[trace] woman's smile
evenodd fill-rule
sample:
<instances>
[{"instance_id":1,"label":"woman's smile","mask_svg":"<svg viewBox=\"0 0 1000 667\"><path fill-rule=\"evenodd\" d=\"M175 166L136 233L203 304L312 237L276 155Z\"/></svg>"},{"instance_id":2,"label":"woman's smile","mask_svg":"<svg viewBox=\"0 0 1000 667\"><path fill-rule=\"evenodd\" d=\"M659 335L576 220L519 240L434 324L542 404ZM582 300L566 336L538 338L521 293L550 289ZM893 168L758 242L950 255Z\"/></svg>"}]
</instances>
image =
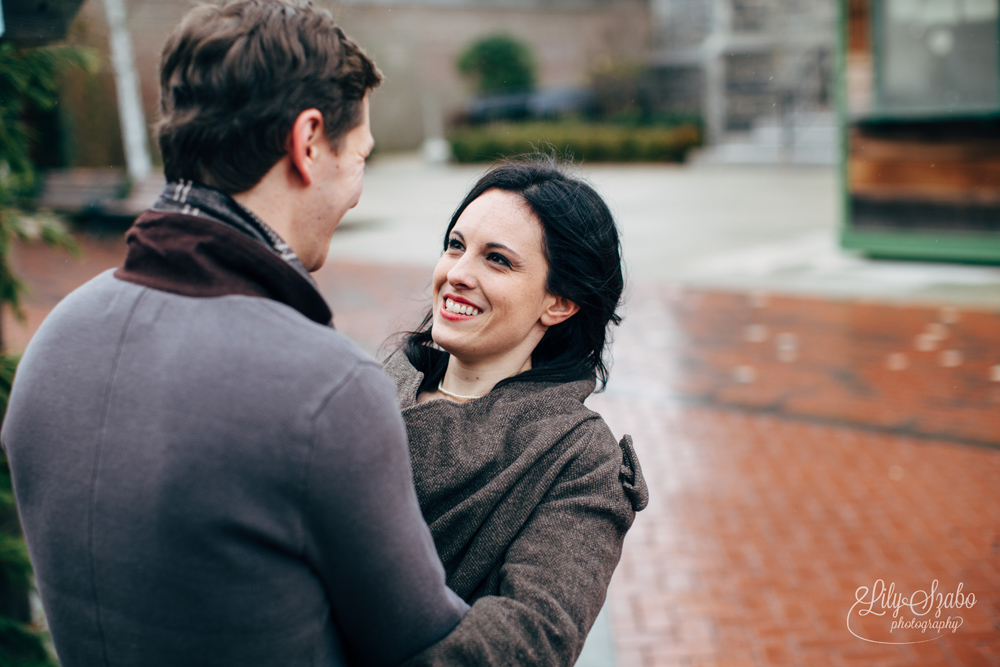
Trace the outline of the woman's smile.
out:
<instances>
[{"instance_id":1,"label":"woman's smile","mask_svg":"<svg viewBox=\"0 0 1000 667\"><path fill-rule=\"evenodd\" d=\"M458 321L470 319L480 314L483 311L470 302L463 298L448 294L444 298L441 308L443 317L453 321Z\"/></svg>"}]
</instances>

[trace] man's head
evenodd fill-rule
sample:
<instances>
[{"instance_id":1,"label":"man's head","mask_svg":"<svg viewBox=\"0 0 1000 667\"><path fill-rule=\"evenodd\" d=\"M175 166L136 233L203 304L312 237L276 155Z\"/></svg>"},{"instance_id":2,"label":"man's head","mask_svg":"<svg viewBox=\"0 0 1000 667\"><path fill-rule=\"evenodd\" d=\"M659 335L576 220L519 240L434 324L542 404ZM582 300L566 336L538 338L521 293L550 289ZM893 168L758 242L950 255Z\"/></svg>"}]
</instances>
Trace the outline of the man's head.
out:
<instances>
[{"instance_id":1,"label":"man's head","mask_svg":"<svg viewBox=\"0 0 1000 667\"><path fill-rule=\"evenodd\" d=\"M325 135L336 152L344 135L365 121L365 97L382 79L374 63L340 29L327 12L308 4L298 5L280 0L240 0L222 5L203 5L192 10L175 30L164 47L161 64L161 120L159 124L159 139L167 179L193 179L232 194L252 189L275 164L289 152L289 136L300 113L313 108L321 113Z\"/></svg>"}]
</instances>

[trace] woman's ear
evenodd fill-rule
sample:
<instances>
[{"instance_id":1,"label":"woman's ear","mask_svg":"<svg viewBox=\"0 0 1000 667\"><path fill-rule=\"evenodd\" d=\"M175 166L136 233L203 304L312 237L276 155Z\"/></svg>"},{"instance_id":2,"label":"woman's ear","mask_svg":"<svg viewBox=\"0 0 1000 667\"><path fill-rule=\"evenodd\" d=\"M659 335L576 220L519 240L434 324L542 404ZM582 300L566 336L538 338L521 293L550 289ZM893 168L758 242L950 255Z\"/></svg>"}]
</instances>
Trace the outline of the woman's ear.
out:
<instances>
[{"instance_id":1,"label":"woman's ear","mask_svg":"<svg viewBox=\"0 0 1000 667\"><path fill-rule=\"evenodd\" d=\"M547 327L552 327L566 320L579 311L579 306L574 302L565 297L550 295L546 297L546 308L544 309L540 318L540 322Z\"/></svg>"},{"instance_id":2,"label":"woman's ear","mask_svg":"<svg viewBox=\"0 0 1000 667\"><path fill-rule=\"evenodd\" d=\"M307 187L311 185L314 177L314 167L320 147L319 142L326 140L322 113L317 109L307 109L299 114L296 118L289 136L289 155L294 169Z\"/></svg>"}]
</instances>

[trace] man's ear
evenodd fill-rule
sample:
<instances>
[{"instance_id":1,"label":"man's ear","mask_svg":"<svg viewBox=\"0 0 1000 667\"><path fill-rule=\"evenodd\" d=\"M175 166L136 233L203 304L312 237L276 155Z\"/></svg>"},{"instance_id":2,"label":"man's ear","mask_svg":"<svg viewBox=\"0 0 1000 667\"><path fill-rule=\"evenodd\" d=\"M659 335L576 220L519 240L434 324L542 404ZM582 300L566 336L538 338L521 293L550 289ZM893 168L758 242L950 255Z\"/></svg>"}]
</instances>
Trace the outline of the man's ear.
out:
<instances>
[{"instance_id":1,"label":"man's ear","mask_svg":"<svg viewBox=\"0 0 1000 667\"><path fill-rule=\"evenodd\" d=\"M541 316L540 321L544 326L549 327L554 326L564 321L579 311L579 306L574 302L564 297L550 295L546 297L546 307Z\"/></svg>"},{"instance_id":2,"label":"man's ear","mask_svg":"<svg viewBox=\"0 0 1000 667\"><path fill-rule=\"evenodd\" d=\"M313 108L301 112L295 119L289 137L289 155L294 169L307 187L311 185L314 177L314 166L321 147L320 142L326 140L323 116L319 110Z\"/></svg>"}]
</instances>

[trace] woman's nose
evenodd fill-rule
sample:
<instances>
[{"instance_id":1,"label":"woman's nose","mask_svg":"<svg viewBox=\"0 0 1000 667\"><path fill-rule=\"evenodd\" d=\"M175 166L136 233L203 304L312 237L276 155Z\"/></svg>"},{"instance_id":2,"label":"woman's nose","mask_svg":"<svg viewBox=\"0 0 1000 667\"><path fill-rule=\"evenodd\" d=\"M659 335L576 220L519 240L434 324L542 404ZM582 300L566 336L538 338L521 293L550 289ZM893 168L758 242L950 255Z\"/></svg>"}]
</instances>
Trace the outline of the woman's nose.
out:
<instances>
[{"instance_id":1,"label":"woman's nose","mask_svg":"<svg viewBox=\"0 0 1000 667\"><path fill-rule=\"evenodd\" d=\"M475 263L467 252L461 256L449 270L446 275L449 284L457 287L474 288L477 284L475 273Z\"/></svg>"}]
</instances>

